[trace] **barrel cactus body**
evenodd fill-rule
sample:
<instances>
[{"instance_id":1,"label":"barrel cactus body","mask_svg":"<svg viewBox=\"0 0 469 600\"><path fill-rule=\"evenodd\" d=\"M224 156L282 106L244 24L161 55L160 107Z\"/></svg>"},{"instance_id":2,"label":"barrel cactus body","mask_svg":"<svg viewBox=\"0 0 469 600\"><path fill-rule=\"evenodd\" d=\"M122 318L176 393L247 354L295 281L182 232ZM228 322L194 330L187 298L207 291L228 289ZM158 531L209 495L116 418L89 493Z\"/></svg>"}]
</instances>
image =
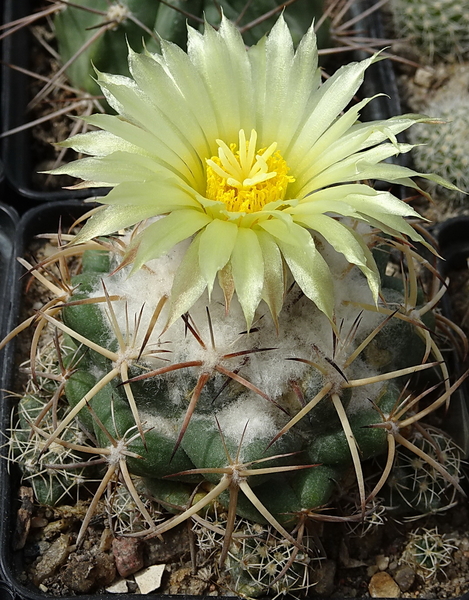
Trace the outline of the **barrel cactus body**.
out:
<instances>
[{"instance_id":1,"label":"barrel cactus body","mask_svg":"<svg viewBox=\"0 0 469 600\"><path fill-rule=\"evenodd\" d=\"M109 439L120 440L128 453L126 462L130 472L151 481L152 493L158 497L158 481L194 483L200 481L200 469L206 481L217 486L231 461L250 466L249 483L275 518L292 524L303 509L313 510L328 503L341 483L362 462L387 452L387 430L379 426L397 405L405 380L399 377L401 371L418 367L426 351L417 325L373 311L362 312L361 306L374 306L366 280L360 273L347 273L347 261L336 257L337 290L354 290L346 301L343 297L334 310L340 330L335 331L326 316L299 293L288 293L277 327L268 316L260 311L249 334L246 330L244 315L235 300L226 315L222 296L202 297L189 313L162 333L165 316L165 306L155 324L151 320L163 303L180 256L176 250L165 257L149 262L144 270L129 278L127 270L115 271L117 255L96 250L85 252L82 272L70 281L74 291L62 312L62 330L67 334L61 359L71 370L64 387L66 398L83 429L93 434L101 448L109 445ZM392 278L386 278L382 293L388 306L403 307L405 300ZM238 513L265 523L265 519L249 501L239 499ZM359 449L360 460L354 464L354 446ZM228 506L230 498L224 493L218 499Z\"/></svg>"}]
</instances>

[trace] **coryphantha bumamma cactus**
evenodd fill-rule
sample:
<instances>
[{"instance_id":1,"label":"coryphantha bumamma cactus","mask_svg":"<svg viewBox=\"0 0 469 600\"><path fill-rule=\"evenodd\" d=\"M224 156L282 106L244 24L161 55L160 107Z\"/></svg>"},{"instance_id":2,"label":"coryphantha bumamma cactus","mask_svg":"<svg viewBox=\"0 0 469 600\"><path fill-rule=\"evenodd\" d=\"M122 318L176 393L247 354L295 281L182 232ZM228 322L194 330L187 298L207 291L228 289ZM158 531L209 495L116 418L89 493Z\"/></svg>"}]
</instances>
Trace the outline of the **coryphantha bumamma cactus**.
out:
<instances>
[{"instance_id":1,"label":"coryphantha bumamma cactus","mask_svg":"<svg viewBox=\"0 0 469 600\"><path fill-rule=\"evenodd\" d=\"M115 532L147 540L163 535L189 519L221 540L215 555L226 586L240 595L311 587L309 522L345 517L323 512L346 490L354 490L357 502L344 520L371 521L392 474L397 451L409 452L432 470L441 490L451 486L463 494L455 462L419 443L417 433L430 440L439 434L425 419L447 405L466 374L452 381L440 341L451 325L434 310L445 289L432 263L432 247L424 229L405 220L419 216L407 203L368 184L373 178L418 188L411 178L418 173L384 160L412 148L396 141L396 134L427 118L412 114L372 123L359 123L359 112L370 98L346 109L361 83L366 69L378 56L345 66L321 85L314 32L310 28L295 50L288 27L281 16L268 36L248 50L235 26L224 17L217 32L208 25L203 34L189 28L187 53L172 43L162 43L162 54L129 54L131 78L100 73L98 79L108 102L119 114L90 117L99 130L75 136L63 144L92 156L55 170L84 179L78 187L109 186L113 188L77 235L58 235L58 250L35 266L22 262L52 295L51 300L3 341L34 323L29 387L17 406L19 425L12 428L11 454L33 486L39 502L57 501L85 483L92 491L89 508L74 541L80 547L102 497L107 497ZM402 258L399 276L386 274L390 253ZM449 504L443 494L424 509L437 512ZM261 542L274 531L277 559ZM116 490L124 486L131 498L131 511ZM423 289L419 283L423 270L429 273L430 284ZM452 188L440 178L424 175ZM259 555L254 564L246 555Z\"/></svg>"},{"instance_id":2,"label":"coryphantha bumamma cactus","mask_svg":"<svg viewBox=\"0 0 469 600\"><path fill-rule=\"evenodd\" d=\"M464 60L467 56L469 51L469 17L467 0L392 0L391 6L395 22L396 33L398 37L408 37L416 50L422 57L423 61L432 63L442 60L453 63Z\"/></svg>"}]
</instances>

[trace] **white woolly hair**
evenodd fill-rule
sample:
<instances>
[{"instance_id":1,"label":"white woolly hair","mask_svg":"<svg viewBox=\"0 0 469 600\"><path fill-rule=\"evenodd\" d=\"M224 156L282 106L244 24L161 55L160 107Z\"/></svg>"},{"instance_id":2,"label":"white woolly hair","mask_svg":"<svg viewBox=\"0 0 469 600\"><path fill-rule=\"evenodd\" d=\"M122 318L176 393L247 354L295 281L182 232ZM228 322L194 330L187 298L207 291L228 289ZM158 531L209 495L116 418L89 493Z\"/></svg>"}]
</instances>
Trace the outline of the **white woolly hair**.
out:
<instances>
[{"instance_id":1,"label":"white woolly hair","mask_svg":"<svg viewBox=\"0 0 469 600\"><path fill-rule=\"evenodd\" d=\"M332 327L326 316L318 310L312 302L300 294L298 288L289 294L279 317L279 331L277 332L266 305L261 304L251 332L247 333L244 316L235 296L232 301L229 313L225 312L222 290L216 285L209 303L206 292L190 311L191 322L197 330L205 344L203 348L180 318L161 336L166 315L164 310L149 342L152 347L160 347L172 352L161 356L175 363L195 360L203 363L201 370L210 372L216 364L221 364L230 370L240 369L240 374L259 388L275 401L290 391L290 381L299 379L309 367L303 363L291 359L299 358L315 361L317 357L316 348L325 356L332 357L333 345ZM112 303L119 326L124 333L128 324L133 328L134 318L143 310L136 344L141 344L154 310L163 295L169 295L175 274L189 242L185 241L175 246L170 253L150 262L146 266L130 276L128 270L123 269L115 274L102 278L109 295L118 295L124 299ZM373 303L366 279L357 268L351 268L347 261L324 242L320 247L333 273L336 303L335 310L336 319L346 336L360 311L353 303ZM361 338L375 327L383 317L366 311L362 315L360 326ZM172 373L170 389L176 390L187 387L187 369ZM244 350L263 348L273 349L225 360L226 354ZM338 367L354 349L353 343L334 358ZM353 407L366 401L366 393L359 393ZM213 325L214 348L212 346L207 309ZM173 402L181 402L181 394L174 392ZM102 295L102 285L93 292L95 296ZM164 365L161 361L156 360L152 368ZM338 374L331 368L331 378ZM107 310L105 304L100 304L103 310ZM251 398L256 394L248 393Z\"/></svg>"}]
</instances>

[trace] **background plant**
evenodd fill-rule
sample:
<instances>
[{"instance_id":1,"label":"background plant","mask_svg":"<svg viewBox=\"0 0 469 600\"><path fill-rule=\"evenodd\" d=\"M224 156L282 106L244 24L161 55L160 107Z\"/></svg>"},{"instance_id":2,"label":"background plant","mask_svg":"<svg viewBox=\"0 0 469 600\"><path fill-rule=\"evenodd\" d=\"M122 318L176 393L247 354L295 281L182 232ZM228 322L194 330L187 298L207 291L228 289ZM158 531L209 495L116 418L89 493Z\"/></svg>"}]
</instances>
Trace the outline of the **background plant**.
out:
<instances>
[{"instance_id":1,"label":"background plant","mask_svg":"<svg viewBox=\"0 0 469 600\"><path fill-rule=\"evenodd\" d=\"M445 199L452 207L465 205L469 186L469 145L468 141L469 119L467 110L469 75L468 65L455 65L448 74L449 78L432 96L425 107L425 111L431 115L438 115L442 122L438 128L432 129L416 127L410 134L411 141L416 145L413 151L413 157L417 168L425 171L430 170L454 182L461 191L453 190L444 190L440 186L429 184L428 189L434 194L437 199Z\"/></svg>"},{"instance_id":2,"label":"background plant","mask_svg":"<svg viewBox=\"0 0 469 600\"><path fill-rule=\"evenodd\" d=\"M431 64L442 60L453 63L463 60L468 57L469 45L469 36L468 29L469 21L467 0L392 0L391 5L394 16L396 30L400 37L408 37L411 43L420 55L423 61Z\"/></svg>"}]
</instances>

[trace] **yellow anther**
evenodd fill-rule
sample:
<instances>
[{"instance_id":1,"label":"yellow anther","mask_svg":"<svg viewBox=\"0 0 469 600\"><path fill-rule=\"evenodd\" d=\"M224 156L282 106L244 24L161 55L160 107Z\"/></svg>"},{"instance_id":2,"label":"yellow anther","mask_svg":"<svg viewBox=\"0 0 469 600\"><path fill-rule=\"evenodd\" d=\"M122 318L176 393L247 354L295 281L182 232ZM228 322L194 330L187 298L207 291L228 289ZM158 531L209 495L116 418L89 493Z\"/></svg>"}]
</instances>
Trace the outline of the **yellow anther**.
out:
<instances>
[{"instance_id":1,"label":"yellow anther","mask_svg":"<svg viewBox=\"0 0 469 600\"><path fill-rule=\"evenodd\" d=\"M294 181L293 177L287 175L289 169L286 162L277 150L277 143L273 142L269 147L256 151L257 139L257 132L252 129L249 141L246 140L245 133L242 128L239 133L239 148L234 142L229 146L222 140L217 139L218 149L218 155L206 160L207 166L207 183L206 194L207 198L223 202L228 210L232 212L244 212L251 213L261 210L267 203L284 199L288 184Z\"/></svg>"}]
</instances>

